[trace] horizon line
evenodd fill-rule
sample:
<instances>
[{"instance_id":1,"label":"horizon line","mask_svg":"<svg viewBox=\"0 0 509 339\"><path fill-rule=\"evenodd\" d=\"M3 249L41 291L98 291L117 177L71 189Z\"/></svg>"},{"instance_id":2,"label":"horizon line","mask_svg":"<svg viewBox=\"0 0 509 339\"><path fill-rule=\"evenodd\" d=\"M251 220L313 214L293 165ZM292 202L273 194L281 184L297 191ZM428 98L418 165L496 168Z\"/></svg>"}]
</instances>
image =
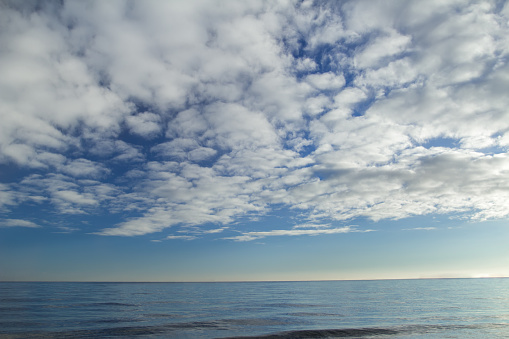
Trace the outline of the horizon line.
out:
<instances>
[{"instance_id":1,"label":"horizon line","mask_svg":"<svg viewBox=\"0 0 509 339\"><path fill-rule=\"evenodd\" d=\"M190 280L182 281L108 281L92 280L88 281L84 280L0 280L0 283L134 283L191 283L252 283L293 282L322 282L345 281L374 281L419 280L442 280L465 279L504 279L509 278L509 276L491 276L487 277L481 276L483 277L430 277L408 278L383 278L361 279L327 279L305 280L198 280L194 281Z\"/></svg>"}]
</instances>

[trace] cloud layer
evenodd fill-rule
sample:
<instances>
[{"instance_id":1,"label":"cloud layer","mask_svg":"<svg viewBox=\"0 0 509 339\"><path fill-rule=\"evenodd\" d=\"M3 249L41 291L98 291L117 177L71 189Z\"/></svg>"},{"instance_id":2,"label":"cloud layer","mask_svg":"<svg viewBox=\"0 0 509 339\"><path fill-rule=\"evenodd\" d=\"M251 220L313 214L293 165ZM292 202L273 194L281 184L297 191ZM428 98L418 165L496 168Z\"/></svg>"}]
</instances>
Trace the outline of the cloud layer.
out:
<instances>
[{"instance_id":1,"label":"cloud layer","mask_svg":"<svg viewBox=\"0 0 509 339\"><path fill-rule=\"evenodd\" d=\"M280 2L195 1L191 3L150 1L87 1L41 2L38 6L8 1L1 2L0 19L0 166L10 173L20 171L0 183L0 211L5 215L1 225L34 227L38 224L9 216L17 207L50 205L59 215L121 215L130 212L121 222L94 231L102 235L143 235L175 227L181 232L166 239L193 239L211 228L235 225L243 234L234 240L251 240L274 235L325 234L355 231L350 227L336 228L242 231L239 219L256 218L281 208L297 211L308 222L346 221L361 217L378 220L440 213L480 220L509 217L509 109L509 5L496 1L410 1Z\"/></svg>"}]
</instances>

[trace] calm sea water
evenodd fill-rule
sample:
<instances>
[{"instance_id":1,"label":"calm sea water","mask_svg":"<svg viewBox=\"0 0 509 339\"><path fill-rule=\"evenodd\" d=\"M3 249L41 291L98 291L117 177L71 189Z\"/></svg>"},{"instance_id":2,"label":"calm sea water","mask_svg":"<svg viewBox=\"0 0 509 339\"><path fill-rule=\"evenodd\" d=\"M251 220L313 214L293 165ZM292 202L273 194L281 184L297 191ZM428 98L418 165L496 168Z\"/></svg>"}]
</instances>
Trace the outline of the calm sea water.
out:
<instances>
[{"instance_id":1,"label":"calm sea water","mask_svg":"<svg viewBox=\"0 0 509 339\"><path fill-rule=\"evenodd\" d=\"M220 338L245 336L271 338L337 338L341 337L386 338L509 338L509 279L444 279L438 280L337 281L309 282L184 283L0 283L0 338L184 338Z\"/></svg>"}]
</instances>

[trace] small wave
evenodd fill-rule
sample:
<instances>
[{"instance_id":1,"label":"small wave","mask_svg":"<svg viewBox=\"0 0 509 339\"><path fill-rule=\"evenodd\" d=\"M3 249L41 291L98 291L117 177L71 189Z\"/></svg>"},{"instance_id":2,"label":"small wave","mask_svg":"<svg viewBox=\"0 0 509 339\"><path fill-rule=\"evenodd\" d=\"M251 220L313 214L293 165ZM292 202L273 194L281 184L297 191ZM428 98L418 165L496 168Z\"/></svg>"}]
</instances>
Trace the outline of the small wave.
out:
<instances>
[{"instance_id":1,"label":"small wave","mask_svg":"<svg viewBox=\"0 0 509 339\"><path fill-rule=\"evenodd\" d=\"M325 308L330 307L329 305L317 304L296 303L272 303L270 304L266 304L265 306L277 308L281 309L282 308Z\"/></svg>"},{"instance_id":2,"label":"small wave","mask_svg":"<svg viewBox=\"0 0 509 339\"><path fill-rule=\"evenodd\" d=\"M61 332L32 332L5 334L0 334L0 339L51 339L87 338L110 337L127 337L153 335L161 333L160 329L148 327L115 327L117 328L112 328L92 330L81 330Z\"/></svg>"},{"instance_id":3,"label":"small wave","mask_svg":"<svg viewBox=\"0 0 509 339\"><path fill-rule=\"evenodd\" d=\"M131 326L84 330L64 331L32 331L12 333L7 334L0 331L0 339L45 339L50 338L54 339L111 337L138 337L151 336L165 338L171 338L184 332L190 334L200 332L208 332L236 330L231 325L249 326L254 325L278 325L277 320L272 324L266 320L260 321L249 319L223 319L225 320L178 323L155 326ZM434 334L435 335L449 331L474 330L489 330L504 331L509 328L509 324L484 324L462 325L417 325L411 325L382 328L378 327L335 329L319 329L297 330L255 335L219 337L223 339L305 339L328 338L354 338L386 336Z\"/></svg>"},{"instance_id":4,"label":"small wave","mask_svg":"<svg viewBox=\"0 0 509 339\"><path fill-rule=\"evenodd\" d=\"M2 314L4 312L12 312L27 311L32 310L28 307L20 306L8 306L4 307L0 307L0 314Z\"/></svg>"},{"instance_id":5,"label":"small wave","mask_svg":"<svg viewBox=\"0 0 509 339\"><path fill-rule=\"evenodd\" d=\"M295 312L293 313L288 313L289 316L304 317L344 317L344 315L340 314L331 313L315 312Z\"/></svg>"},{"instance_id":6,"label":"small wave","mask_svg":"<svg viewBox=\"0 0 509 339\"><path fill-rule=\"evenodd\" d=\"M45 305L40 307L42 308L57 309L61 309L73 307L70 305Z\"/></svg>"},{"instance_id":7,"label":"small wave","mask_svg":"<svg viewBox=\"0 0 509 339\"><path fill-rule=\"evenodd\" d=\"M401 332L393 329L379 328L361 328L359 329L332 329L310 330L289 331L272 334L253 336L233 337L223 338L226 339L276 339L301 339L324 338L358 337L381 335L395 335Z\"/></svg>"},{"instance_id":8,"label":"small wave","mask_svg":"<svg viewBox=\"0 0 509 339\"><path fill-rule=\"evenodd\" d=\"M248 336L222 337L222 339L303 339L326 338L351 338L379 336L383 335L387 336L396 335L409 335L436 334L444 331L473 330L501 328L508 328L509 324L473 324L471 325L412 325L387 328L369 328L331 329L301 330L279 332L277 333Z\"/></svg>"},{"instance_id":9,"label":"small wave","mask_svg":"<svg viewBox=\"0 0 509 339\"><path fill-rule=\"evenodd\" d=\"M281 319L276 319L256 318L252 318L248 319L227 319L223 320L224 323L229 325L244 326L275 326L288 325L288 321Z\"/></svg>"},{"instance_id":10,"label":"small wave","mask_svg":"<svg viewBox=\"0 0 509 339\"><path fill-rule=\"evenodd\" d=\"M176 314L158 313L150 313L144 315L148 318L162 318L162 319L166 318L173 319L190 317L183 314Z\"/></svg>"},{"instance_id":11,"label":"small wave","mask_svg":"<svg viewBox=\"0 0 509 339\"><path fill-rule=\"evenodd\" d=\"M102 302L100 303L94 303L93 305L110 306L135 306L137 305L125 303L111 302Z\"/></svg>"},{"instance_id":12,"label":"small wave","mask_svg":"<svg viewBox=\"0 0 509 339\"><path fill-rule=\"evenodd\" d=\"M47 301L50 299L45 299L32 297L22 298L14 297L10 297L12 298L0 298L0 303L37 303Z\"/></svg>"}]
</instances>

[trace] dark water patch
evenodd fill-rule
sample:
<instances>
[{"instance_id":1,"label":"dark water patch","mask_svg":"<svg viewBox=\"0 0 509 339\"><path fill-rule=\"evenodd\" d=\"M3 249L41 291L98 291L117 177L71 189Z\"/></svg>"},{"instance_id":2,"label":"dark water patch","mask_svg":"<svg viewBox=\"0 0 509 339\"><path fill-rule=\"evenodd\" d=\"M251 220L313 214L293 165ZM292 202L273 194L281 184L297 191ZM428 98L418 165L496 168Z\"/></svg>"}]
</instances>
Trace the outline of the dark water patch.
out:
<instances>
[{"instance_id":1,"label":"dark water patch","mask_svg":"<svg viewBox=\"0 0 509 339\"><path fill-rule=\"evenodd\" d=\"M379 335L395 335L401 332L393 329L377 328L361 328L359 329L334 329L312 330L289 331L272 334L253 336L231 337L223 338L226 339L250 338L254 339L258 338L262 339L283 339L326 338L356 337L361 337Z\"/></svg>"},{"instance_id":2,"label":"dark water patch","mask_svg":"<svg viewBox=\"0 0 509 339\"><path fill-rule=\"evenodd\" d=\"M43 305L40 307L44 308L55 309L59 309L70 308L73 306L71 305Z\"/></svg>"},{"instance_id":3,"label":"dark water patch","mask_svg":"<svg viewBox=\"0 0 509 339\"><path fill-rule=\"evenodd\" d=\"M277 319L252 318L250 319L233 319L223 320L225 323L238 326L275 326L288 325L289 322L281 318Z\"/></svg>"},{"instance_id":4,"label":"dark water patch","mask_svg":"<svg viewBox=\"0 0 509 339\"><path fill-rule=\"evenodd\" d=\"M0 321L0 333L2 333L2 330L8 328L16 328L18 329L17 333L18 332L26 331L28 327L29 328L44 326L45 323L41 322L31 322L14 320L12 321Z\"/></svg>"},{"instance_id":5,"label":"dark water patch","mask_svg":"<svg viewBox=\"0 0 509 339\"><path fill-rule=\"evenodd\" d=\"M88 338L122 337L142 336L160 334L162 331L156 328L144 327L115 327L117 328L112 328L88 330L83 330L59 332L28 332L21 334L14 334L4 335L0 334L0 339L19 339L23 338L30 339L47 339L51 338L60 339L66 339L75 338L79 339Z\"/></svg>"},{"instance_id":6,"label":"dark water patch","mask_svg":"<svg viewBox=\"0 0 509 339\"><path fill-rule=\"evenodd\" d=\"M110 310L118 308L130 308L139 306L139 305L127 303L111 302L94 302L90 303L71 303L67 305L63 305L64 307L85 310L97 310L101 309ZM58 304L56 305L48 305L42 307L62 307Z\"/></svg>"},{"instance_id":7,"label":"dark water patch","mask_svg":"<svg viewBox=\"0 0 509 339\"><path fill-rule=\"evenodd\" d=\"M184 331L188 333L214 331L227 331L232 329L232 326L265 326L282 325L283 323L277 320L253 319L225 319L221 320L185 322L151 326L121 326L108 328L84 330L54 331L30 331L7 334L0 334L0 339L7 338L25 338L29 339L34 338L53 338L57 339L64 338L93 338L116 337L125 337L148 336L152 335L165 337L180 337L174 333L180 333ZM124 320L118 319L105 319L96 323L110 323L125 322ZM22 324L17 323L18 326Z\"/></svg>"},{"instance_id":8,"label":"dark water patch","mask_svg":"<svg viewBox=\"0 0 509 339\"><path fill-rule=\"evenodd\" d=\"M0 307L0 314L4 312L12 312L27 311L31 310L31 308L22 306L6 306L4 307Z\"/></svg>"},{"instance_id":9,"label":"dark water patch","mask_svg":"<svg viewBox=\"0 0 509 339\"><path fill-rule=\"evenodd\" d=\"M83 324L111 324L130 323L139 322L143 320L128 318L130 319L122 318L119 319L115 318L111 318L109 319L101 319L85 321L81 321L78 323Z\"/></svg>"},{"instance_id":10,"label":"dark water patch","mask_svg":"<svg viewBox=\"0 0 509 339\"><path fill-rule=\"evenodd\" d=\"M171 319L184 318L189 317L189 316L182 314L172 314L158 313L155 313L151 314L146 314L145 317L150 318L159 318L163 319L166 318Z\"/></svg>"},{"instance_id":11,"label":"dark water patch","mask_svg":"<svg viewBox=\"0 0 509 339\"><path fill-rule=\"evenodd\" d=\"M13 298L8 297L6 298L0 298L0 303L34 303L34 302L38 303L46 301L50 301L50 299L43 299L35 297L27 297L23 298L19 297L11 297Z\"/></svg>"},{"instance_id":12,"label":"dark water patch","mask_svg":"<svg viewBox=\"0 0 509 339\"><path fill-rule=\"evenodd\" d=\"M156 301L146 301L145 304L148 305L167 305L165 304L172 305L189 305L198 303L196 301L186 300L158 300Z\"/></svg>"},{"instance_id":13,"label":"dark water patch","mask_svg":"<svg viewBox=\"0 0 509 339\"><path fill-rule=\"evenodd\" d=\"M284 308L322 308L331 307L328 305L313 304L297 303L273 303L269 304L265 304L269 307Z\"/></svg>"},{"instance_id":14,"label":"dark water patch","mask_svg":"<svg viewBox=\"0 0 509 339\"><path fill-rule=\"evenodd\" d=\"M287 315L291 316L302 317L344 317L344 315L340 314L331 313L315 312L296 312L292 313L288 313Z\"/></svg>"},{"instance_id":15,"label":"dark water patch","mask_svg":"<svg viewBox=\"0 0 509 339\"><path fill-rule=\"evenodd\" d=\"M207 329L214 328L216 329L225 327L224 323L220 321L195 321L197 322L177 323L151 327L152 329L156 329L160 331L166 330L179 329Z\"/></svg>"},{"instance_id":16,"label":"dark water patch","mask_svg":"<svg viewBox=\"0 0 509 339\"><path fill-rule=\"evenodd\" d=\"M159 326L130 326L85 330L65 331L61 332L55 331L14 333L8 334L0 334L0 339L14 339L25 338L29 339L64 338L89 338L153 336L163 338L178 338L182 330L189 330L193 333L216 331L227 331L232 329L230 325L245 326L266 326L279 325L278 320L274 321L259 319L233 319L216 321L204 321L170 324ZM335 329L317 329L286 331L268 334L240 336L215 337L225 339L303 339L326 338L357 338L382 336L415 335L427 335L456 332L459 339L462 330L495 329L499 331L509 328L508 324L479 324L475 325L413 325L385 328L377 327Z\"/></svg>"},{"instance_id":17,"label":"dark water patch","mask_svg":"<svg viewBox=\"0 0 509 339\"><path fill-rule=\"evenodd\" d=\"M269 334L244 336L222 337L222 339L303 339L326 338L352 338L381 336L404 335L414 336L419 335L426 335L455 332L460 335L461 331L468 330L492 330L509 329L509 325L505 324L474 324L472 325L414 325L386 328L380 328L376 327L339 329L322 329L304 330L286 331ZM454 336L459 338L460 336Z\"/></svg>"},{"instance_id":18,"label":"dark water patch","mask_svg":"<svg viewBox=\"0 0 509 339\"><path fill-rule=\"evenodd\" d=\"M96 306L94 305L106 306L124 306L128 307L135 306L137 305L125 303L111 302L102 302L100 303L94 303L91 305Z\"/></svg>"}]
</instances>

